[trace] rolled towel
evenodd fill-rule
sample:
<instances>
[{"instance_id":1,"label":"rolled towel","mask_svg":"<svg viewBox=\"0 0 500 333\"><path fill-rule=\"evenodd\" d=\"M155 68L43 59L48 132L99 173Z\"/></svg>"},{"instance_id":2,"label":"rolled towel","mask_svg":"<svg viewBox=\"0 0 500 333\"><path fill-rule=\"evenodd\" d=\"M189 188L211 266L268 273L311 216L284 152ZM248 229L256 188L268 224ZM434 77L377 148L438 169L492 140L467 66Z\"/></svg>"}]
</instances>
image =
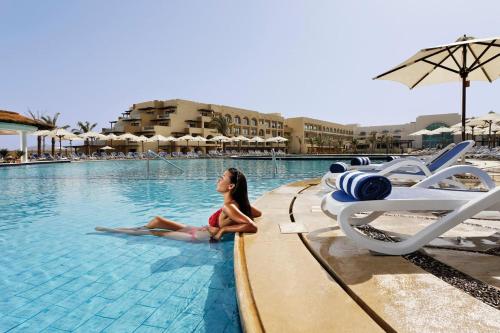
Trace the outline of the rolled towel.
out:
<instances>
[{"instance_id":1,"label":"rolled towel","mask_svg":"<svg viewBox=\"0 0 500 333\"><path fill-rule=\"evenodd\" d=\"M370 173L366 173L358 171L347 171L340 175L336 179L336 187L350 196L358 200L380 200L386 198L391 193L392 187L391 183L388 178L380 175Z\"/></svg>"},{"instance_id":2,"label":"rolled towel","mask_svg":"<svg viewBox=\"0 0 500 333\"><path fill-rule=\"evenodd\" d=\"M392 161L396 159L400 159L402 157L398 156L388 156L387 159L387 161Z\"/></svg>"},{"instance_id":3,"label":"rolled towel","mask_svg":"<svg viewBox=\"0 0 500 333\"><path fill-rule=\"evenodd\" d=\"M331 173L341 173L346 171L350 168L349 167L346 163L342 162L338 162L331 164L329 169Z\"/></svg>"},{"instance_id":4,"label":"rolled towel","mask_svg":"<svg viewBox=\"0 0 500 333\"><path fill-rule=\"evenodd\" d=\"M370 158L368 157L356 157L352 159L351 160L351 165L355 166L368 165L370 164Z\"/></svg>"}]
</instances>

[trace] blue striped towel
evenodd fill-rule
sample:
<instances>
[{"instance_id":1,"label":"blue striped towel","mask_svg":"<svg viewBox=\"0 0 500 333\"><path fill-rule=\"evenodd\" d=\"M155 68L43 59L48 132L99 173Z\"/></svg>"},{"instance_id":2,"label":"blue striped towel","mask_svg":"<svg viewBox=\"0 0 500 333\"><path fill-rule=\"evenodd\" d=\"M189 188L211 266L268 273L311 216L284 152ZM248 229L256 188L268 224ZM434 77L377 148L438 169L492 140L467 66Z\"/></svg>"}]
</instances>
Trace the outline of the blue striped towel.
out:
<instances>
[{"instance_id":1,"label":"blue striped towel","mask_svg":"<svg viewBox=\"0 0 500 333\"><path fill-rule=\"evenodd\" d=\"M342 162L338 162L331 164L329 169L331 173L341 173L346 171L350 168L349 167L346 163Z\"/></svg>"},{"instance_id":2,"label":"blue striped towel","mask_svg":"<svg viewBox=\"0 0 500 333\"><path fill-rule=\"evenodd\" d=\"M355 166L364 165L369 165L370 163L370 158L368 157L356 157L352 159L351 160L351 165Z\"/></svg>"},{"instance_id":3,"label":"blue striped towel","mask_svg":"<svg viewBox=\"0 0 500 333\"><path fill-rule=\"evenodd\" d=\"M347 171L340 175L336 179L336 187L350 196L357 200L380 200L386 198L391 193L392 187L391 183L387 177L370 173L366 173L358 171Z\"/></svg>"},{"instance_id":4,"label":"blue striped towel","mask_svg":"<svg viewBox=\"0 0 500 333\"><path fill-rule=\"evenodd\" d=\"M400 159L402 157L398 156L390 155L392 156L388 156L387 159L387 161L392 161L396 159Z\"/></svg>"}]
</instances>

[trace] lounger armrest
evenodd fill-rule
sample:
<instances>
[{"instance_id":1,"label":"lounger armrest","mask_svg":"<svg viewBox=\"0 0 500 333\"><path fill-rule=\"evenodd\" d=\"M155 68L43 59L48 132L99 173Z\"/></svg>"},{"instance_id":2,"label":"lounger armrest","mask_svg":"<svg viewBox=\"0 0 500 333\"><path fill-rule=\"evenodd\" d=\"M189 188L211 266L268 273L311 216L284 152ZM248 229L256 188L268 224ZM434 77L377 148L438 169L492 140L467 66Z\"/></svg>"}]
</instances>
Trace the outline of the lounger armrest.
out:
<instances>
[{"instance_id":1,"label":"lounger armrest","mask_svg":"<svg viewBox=\"0 0 500 333\"><path fill-rule=\"evenodd\" d=\"M423 161L417 158L412 156L408 156L400 159L395 159L391 161L386 162L374 168L376 170L382 170L395 164L402 163L405 161L411 160L420 162L424 162ZM367 169L370 168L371 165L366 165ZM360 168L361 171L363 171L363 168Z\"/></svg>"},{"instance_id":2,"label":"lounger armrest","mask_svg":"<svg viewBox=\"0 0 500 333\"><path fill-rule=\"evenodd\" d=\"M381 175L387 175L399 169L404 169L410 167L415 167L421 170L427 177L432 175L432 173L422 161L409 159L408 160L404 160L396 162L380 171L378 174Z\"/></svg>"},{"instance_id":3,"label":"lounger armrest","mask_svg":"<svg viewBox=\"0 0 500 333\"><path fill-rule=\"evenodd\" d=\"M437 172L433 175L429 177L414 185L413 187L427 188L431 186L436 185L440 182L450 177L460 174L468 173L478 177L481 182L490 190L496 187L495 183L489 175L484 171L476 167L471 166L467 165L457 165L449 167Z\"/></svg>"}]
</instances>

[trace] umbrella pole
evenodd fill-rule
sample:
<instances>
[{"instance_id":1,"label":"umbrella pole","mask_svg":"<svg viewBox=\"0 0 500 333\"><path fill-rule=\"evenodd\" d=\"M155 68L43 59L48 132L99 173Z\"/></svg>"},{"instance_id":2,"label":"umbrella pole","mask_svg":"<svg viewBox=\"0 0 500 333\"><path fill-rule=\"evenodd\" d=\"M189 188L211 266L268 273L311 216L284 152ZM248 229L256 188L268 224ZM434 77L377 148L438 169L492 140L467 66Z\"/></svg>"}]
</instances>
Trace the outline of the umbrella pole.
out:
<instances>
[{"instance_id":1,"label":"umbrella pole","mask_svg":"<svg viewBox=\"0 0 500 333\"><path fill-rule=\"evenodd\" d=\"M160 140L157 140L157 152L159 155L159 150Z\"/></svg>"},{"instance_id":2,"label":"umbrella pole","mask_svg":"<svg viewBox=\"0 0 500 333\"><path fill-rule=\"evenodd\" d=\"M59 137L60 141L60 149L59 154L61 158L62 156L62 137Z\"/></svg>"},{"instance_id":3,"label":"umbrella pole","mask_svg":"<svg viewBox=\"0 0 500 333\"><path fill-rule=\"evenodd\" d=\"M466 75L462 77L462 141L465 141L465 129L466 111L466 92L467 84Z\"/></svg>"}]
</instances>

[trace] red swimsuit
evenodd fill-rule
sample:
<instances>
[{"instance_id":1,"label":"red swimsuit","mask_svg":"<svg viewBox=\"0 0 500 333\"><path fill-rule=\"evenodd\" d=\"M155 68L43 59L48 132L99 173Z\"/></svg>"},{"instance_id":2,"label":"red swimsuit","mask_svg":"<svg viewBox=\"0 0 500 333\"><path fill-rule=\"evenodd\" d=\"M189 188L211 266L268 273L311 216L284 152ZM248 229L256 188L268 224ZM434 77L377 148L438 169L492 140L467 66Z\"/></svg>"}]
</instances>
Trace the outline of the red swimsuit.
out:
<instances>
[{"instance_id":1,"label":"red swimsuit","mask_svg":"<svg viewBox=\"0 0 500 333\"><path fill-rule=\"evenodd\" d=\"M209 217L208 222L210 226L215 227L219 227L219 217L222 212L222 208L221 208L215 212Z\"/></svg>"}]
</instances>

